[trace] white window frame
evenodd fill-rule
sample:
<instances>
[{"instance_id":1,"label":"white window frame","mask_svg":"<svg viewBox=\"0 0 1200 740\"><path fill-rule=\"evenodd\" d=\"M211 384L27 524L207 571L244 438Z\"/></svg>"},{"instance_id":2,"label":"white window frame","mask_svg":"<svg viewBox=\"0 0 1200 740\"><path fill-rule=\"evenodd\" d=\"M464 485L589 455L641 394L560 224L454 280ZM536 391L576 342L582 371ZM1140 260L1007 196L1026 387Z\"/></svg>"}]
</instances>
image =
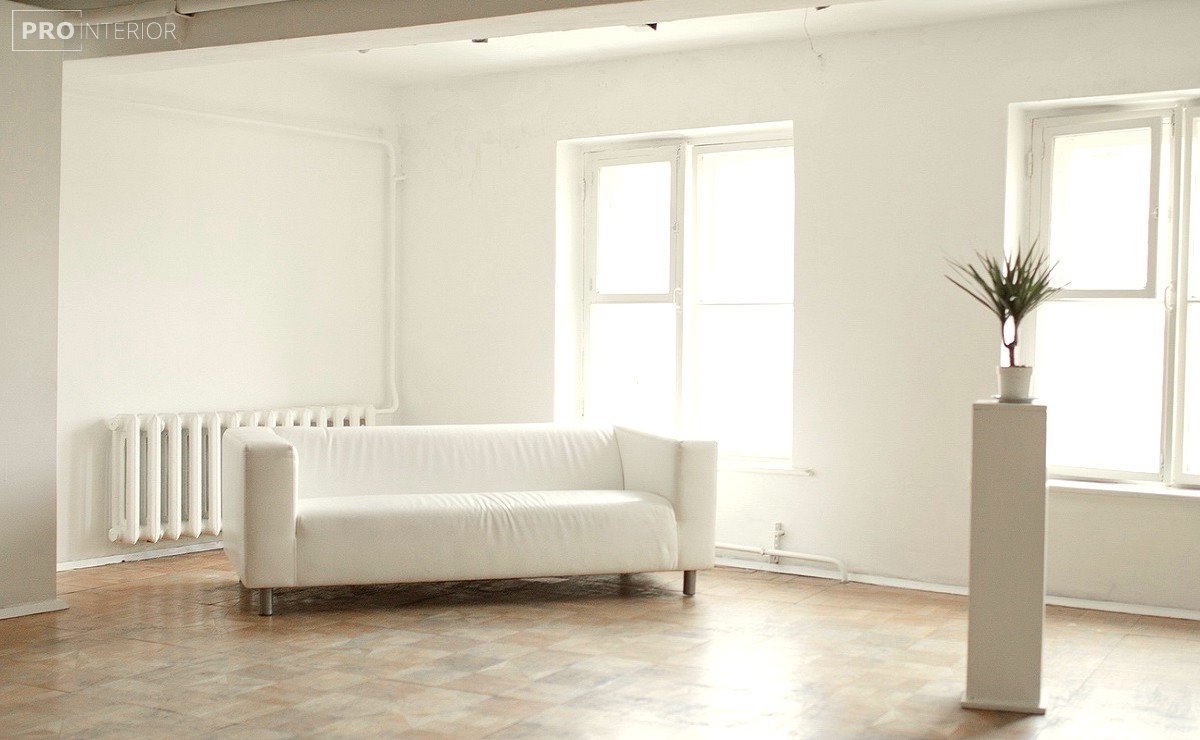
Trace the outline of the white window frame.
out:
<instances>
[{"instance_id":1,"label":"white window frame","mask_svg":"<svg viewBox=\"0 0 1200 740\"><path fill-rule=\"evenodd\" d=\"M700 305L790 305L793 309L796 301L745 301L716 304L700 304L698 293L698 276L696 268L697 217L695 180L700 155L709 153L795 146L792 137L776 131L762 131L743 135L634 142L584 150L582 154L584 190L582 217L583 267L580 297L580 320L577 409L580 419L587 415L591 306L596 303L672 303L676 310L676 340L675 427L680 430L693 429L696 422L685 401L695 394L695 379L688 367L693 364L696 344L696 317ZM671 214L671 279L668 292L645 294L603 294L595 290L597 250L598 171L601 166L669 161L672 173ZM785 457L721 455L723 464L733 464L749 469L792 470L794 450Z\"/></svg>"},{"instance_id":2,"label":"white window frame","mask_svg":"<svg viewBox=\"0 0 1200 740\"><path fill-rule=\"evenodd\" d=\"M1030 120L1027 176L1029 183L1024 239L1027 246L1050 238L1050 200L1052 196L1053 140L1056 136L1149 126L1151 133L1151 178L1147 244L1146 284L1140 289L1095 290L1066 288L1053 300L1161 300L1164 306L1164 344L1159 472L1149 473L1049 465L1049 473L1053 478L1104 483L1152 482L1175 488L1200 486L1200 474L1186 474L1183 469L1183 432L1186 349L1188 226L1189 209L1188 173L1192 131L1200 111L1200 100L1187 99L1141 105L1057 109L1039 114ZM1036 315L1025 336L1036 347ZM1171 134L1164 142L1164 127Z\"/></svg>"},{"instance_id":3,"label":"white window frame","mask_svg":"<svg viewBox=\"0 0 1200 740\"><path fill-rule=\"evenodd\" d=\"M1163 195L1160 191L1162 152L1162 120L1175 114L1171 108L1140 112L1137 117L1115 114L1092 114L1035 119L1033 126L1034 158L1038 162L1041 176L1035 186L1041 196L1033 201L1034 213L1033 223L1037 224L1036 235L1048 241L1051 237L1050 213L1049 202L1052 194L1051 181L1054 154L1053 141L1054 137L1145 127L1151 131L1150 176L1150 188L1148 209L1146 283L1140 289L1090 290L1073 289L1069 286L1061 293L1062 298L1112 298L1131 297L1152 298L1156 296L1159 278L1158 244L1160 236L1160 207Z\"/></svg>"},{"instance_id":4,"label":"white window frame","mask_svg":"<svg viewBox=\"0 0 1200 740\"><path fill-rule=\"evenodd\" d=\"M683 142L675 142L652 146L642 144L634 148L609 149L584 152L584 276L582 313L581 355L578 399L580 417L586 416L587 374L589 365L591 305L598 303L620 304L673 303L676 309L676 396L674 400L674 423L679 426L682 404L682 366L684 325L680 302L683 284L683 247L680 217L684 201ZM671 166L671 218L669 284L666 292L643 294L607 294L597 291L595 281L597 261L598 185L596 175L600 168L606 166L649 163L666 162Z\"/></svg>"},{"instance_id":5,"label":"white window frame","mask_svg":"<svg viewBox=\"0 0 1200 740\"><path fill-rule=\"evenodd\" d=\"M1175 161L1186 164L1175 173L1176 197L1173 207L1177 222L1174 274L1176 279L1167 296L1169 310L1177 312L1172 340L1175 351L1174 374L1172 386L1176 406L1171 425L1170 453L1171 457L1170 480L1180 485L1200 487L1200 471L1188 475L1183 469L1185 393L1187 350L1186 340L1189 306L1193 304L1200 306L1200 286L1189 286L1189 256L1194 246L1191 235L1191 214L1198 207L1192 199L1200 197L1200 193L1191 193L1191 181L1196 175L1187 166L1200 168L1200 158L1192 148L1200 134L1200 99L1181 103L1177 116L1174 139ZM1200 423L1192 432L1200 435ZM1200 348L1193 349L1200 354Z\"/></svg>"}]
</instances>

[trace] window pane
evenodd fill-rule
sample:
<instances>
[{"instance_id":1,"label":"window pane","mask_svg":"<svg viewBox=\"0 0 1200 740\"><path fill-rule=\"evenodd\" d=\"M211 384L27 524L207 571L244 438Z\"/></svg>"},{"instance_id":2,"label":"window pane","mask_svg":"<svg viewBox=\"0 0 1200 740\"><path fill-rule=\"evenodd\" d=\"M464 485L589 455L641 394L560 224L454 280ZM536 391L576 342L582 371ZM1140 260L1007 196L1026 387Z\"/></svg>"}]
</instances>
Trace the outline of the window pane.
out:
<instances>
[{"instance_id":1,"label":"window pane","mask_svg":"<svg viewBox=\"0 0 1200 740\"><path fill-rule=\"evenodd\" d=\"M676 312L670 303L656 304L592 304L590 314L586 415L590 420L615 423L648 430L673 431L675 426L676 384Z\"/></svg>"},{"instance_id":2,"label":"window pane","mask_svg":"<svg viewBox=\"0 0 1200 740\"><path fill-rule=\"evenodd\" d=\"M1148 230L1151 169L1151 128L1130 129L1058 136L1054 140L1049 253L1052 259L1060 261L1058 278L1070 282L1069 289L1139 289L1147 286Z\"/></svg>"},{"instance_id":3,"label":"window pane","mask_svg":"<svg viewBox=\"0 0 1200 740\"><path fill-rule=\"evenodd\" d=\"M1161 410L1162 406L1164 315L1162 305L1150 300L1122 299L1106 301L1057 301L1044 305L1037 311L1035 376L1036 394L1049 406L1048 459L1050 465L1149 473L1159 472Z\"/></svg>"},{"instance_id":4,"label":"window pane","mask_svg":"<svg viewBox=\"0 0 1200 740\"><path fill-rule=\"evenodd\" d=\"M1184 397L1183 473L1190 475L1200 475L1200 303L1190 303L1188 308L1186 371Z\"/></svg>"},{"instance_id":5,"label":"window pane","mask_svg":"<svg viewBox=\"0 0 1200 740\"><path fill-rule=\"evenodd\" d=\"M794 161L792 147L769 148L701 154L698 158L697 211L700 302L734 302L750 300L780 302L791 301L793 293Z\"/></svg>"},{"instance_id":6,"label":"window pane","mask_svg":"<svg viewBox=\"0 0 1200 740\"><path fill-rule=\"evenodd\" d=\"M599 168L597 202L597 255L595 290L605 294L664 294L670 290L671 266L671 165L668 161L608 166Z\"/></svg>"},{"instance_id":7,"label":"window pane","mask_svg":"<svg viewBox=\"0 0 1200 740\"><path fill-rule=\"evenodd\" d=\"M761 305L757 306L700 306L697 320L696 408L697 424L703 435L718 438L722 455L791 458L792 426L793 309L791 305Z\"/></svg>"}]
</instances>

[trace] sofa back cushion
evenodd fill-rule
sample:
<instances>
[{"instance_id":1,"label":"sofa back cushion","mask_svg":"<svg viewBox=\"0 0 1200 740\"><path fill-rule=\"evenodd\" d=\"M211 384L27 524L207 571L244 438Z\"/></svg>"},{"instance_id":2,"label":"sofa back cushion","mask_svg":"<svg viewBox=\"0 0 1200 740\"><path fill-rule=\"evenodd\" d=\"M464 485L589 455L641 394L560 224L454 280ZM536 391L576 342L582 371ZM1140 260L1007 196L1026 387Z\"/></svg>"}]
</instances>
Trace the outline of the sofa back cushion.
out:
<instances>
[{"instance_id":1,"label":"sofa back cushion","mask_svg":"<svg viewBox=\"0 0 1200 740\"><path fill-rule=\"evenodd\" d=\"M299 495L303 498L340 496L564 490L606 490L623 488L622 465L612 428L536 424L521 425L395 426L336 428L280 427L274 431L297 449Z\"/></svg>"}]
</instances>

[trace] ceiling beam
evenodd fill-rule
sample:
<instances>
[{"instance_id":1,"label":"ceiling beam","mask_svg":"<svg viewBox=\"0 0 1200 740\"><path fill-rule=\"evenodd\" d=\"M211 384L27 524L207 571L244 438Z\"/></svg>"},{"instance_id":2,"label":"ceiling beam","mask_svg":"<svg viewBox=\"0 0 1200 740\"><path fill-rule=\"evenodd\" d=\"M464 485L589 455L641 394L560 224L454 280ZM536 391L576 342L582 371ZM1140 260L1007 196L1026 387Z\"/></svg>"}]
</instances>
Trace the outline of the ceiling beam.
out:
<instances>
[{"instance_id":1,"label":"ceiling beam","mask_svg":"<svg viewBox=\"0 0 1200 740\"><path fill-rule=\"evenodd\" d=\"M382 0L337 0L337 10L330 10L330 0L289 0L281 2L215 10L168 18L178 24L175 40L88 39L79 58L93 75L174 68L312 54L544 32L664 22L686 19L731 15L730 0L439 0L435 2ZM818 6L816 0L737 0L736 14L774 11ZM880 1L876 0L821 0L820 6Z\"/></svg>"}]
</instances>

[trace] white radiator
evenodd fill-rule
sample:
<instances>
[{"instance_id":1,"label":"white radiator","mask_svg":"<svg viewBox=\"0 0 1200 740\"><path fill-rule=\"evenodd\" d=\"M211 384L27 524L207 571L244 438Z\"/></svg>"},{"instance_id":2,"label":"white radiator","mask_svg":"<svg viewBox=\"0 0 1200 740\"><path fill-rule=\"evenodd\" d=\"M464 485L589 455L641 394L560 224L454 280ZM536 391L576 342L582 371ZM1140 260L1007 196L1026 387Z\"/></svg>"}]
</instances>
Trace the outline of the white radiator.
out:
<instances>
[{"instance_id":1,"label":"white radiator","mask_svg":"<svg viewBox=\"0 0 1200 740\"><path fill-rule=\"evenodd\" d=\"M131 544L220 534L221 530L221 434L227 428L251 426L373 426L376 410L370 406L339 406L295 408L255 411L166 414L130 414L114 417L107 423L112 432L110 474L111 510L109 540Z\"/></svg>"}]
</instances>

